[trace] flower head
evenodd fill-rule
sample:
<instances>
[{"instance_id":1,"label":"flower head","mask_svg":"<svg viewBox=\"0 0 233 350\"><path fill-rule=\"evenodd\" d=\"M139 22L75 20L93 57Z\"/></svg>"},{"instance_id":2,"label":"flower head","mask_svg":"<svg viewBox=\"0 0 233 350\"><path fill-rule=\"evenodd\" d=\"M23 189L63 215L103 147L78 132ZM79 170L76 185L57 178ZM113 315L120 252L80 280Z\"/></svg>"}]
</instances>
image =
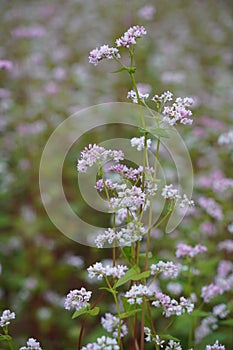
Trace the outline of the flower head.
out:
<instances>
[{"instance_id":1,"label":"flower head","mask_svg":"<svg viewBox=\"0 0 233 350\"><path fill-rule=\"evenodd\" d=\"M99 62L100 61L105 58L109 60L115 58L113 57L120 58L119 50L117 48L109 47L108 45L104 45L99 48L94 49L90 52L89 57L89 63L90 63L96 66Z\"/></svg>"},{"instance_id":2,"label":"flower head","mask_svg":"<svg viewBox=\"0 0 233 350\"><path fill-rule=\"evenodd\" d=\"M82 308L87 306L88 305L88 301L90 300L92 292L90 291L86 291L86 289L85 288L81 288L80 290L75 289L75 290L70 291L66 298L64 306L65 306L65 309L69 310L72 308L79 310Z\"/></svg>"},{"instance_id":3,"label":"flower head","mask_svg":"<svg viewBox=\"0 0 233 350\"><path fill-rule=\"evenodd\" d=\"M116 45L119 47L123 46L127 48L129 48L130 45L134 45L136 44L136 40L147 34L147 33L144 27L143 26L135 25L137 26L130 27L120 38L116 40Z\"/></svg>"},{"instance_id":4,"label":"flower head","mask_svg":"<svg viewBox=\"0 0 233 350\"><path fill-rule=\"evenodd\" d=\"M40 348L40 344L36 339L32 338L29 338L27 342L27 346L26 347L22 347L18 350L42 350L41 346Z\"/></svg>"},{"instance_id":5,"label":"flower head","mask_svg":"<svg viewBox=\"0 0 233 350\"><path fill-rule=\"evenodd\" d=\"M11 310L4 310L1 316L0 321L0 327L4 327L9 325L10 324L10 320L15 319L15 313L10 311Z\"/></svg>"}]
</instances>

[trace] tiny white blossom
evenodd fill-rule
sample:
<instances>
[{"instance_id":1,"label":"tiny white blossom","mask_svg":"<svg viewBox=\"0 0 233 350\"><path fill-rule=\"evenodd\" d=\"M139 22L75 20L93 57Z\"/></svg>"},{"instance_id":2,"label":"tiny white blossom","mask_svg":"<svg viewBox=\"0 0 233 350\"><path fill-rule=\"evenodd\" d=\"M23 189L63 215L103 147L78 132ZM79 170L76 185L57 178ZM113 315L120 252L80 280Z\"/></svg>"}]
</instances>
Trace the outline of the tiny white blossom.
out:
<instances>
[{"instance_id":1,"label":"tiny white blossom","mask_svg":"<svg viewBox=\"0 0 233 350\"><path fill-rule=\"evenodd\" d=\"M40 348L40 344L36 339L32 338L29 338L27 342L27 346L26 347L22 347L18 350L42 350L41 346Z\"/></svg>"},{"instance_id":2,"label":"tiny white blossom","mask_svg":"<svg viewBox=\"0 0 233 350\"><path fill-rule=\"evenodd\" d=\"M131 145L132 147L136 147L138 151L142 151L144 148L145 141L145 137L143 136L139 138L137 138L135 137L131 139ZM151 146L151 142L152 143L151 139L147 139L146 142L146 146L148 150Z\"/></svg>"},{"instance_id":3,"label":"tiny white blossom","mask_svg":"<svg viewBox=\"0 0 233 350\"><path fill-rule=\"evenodd\" d=\"M9 325L11 320L14 319L15 319L15 313L10 311L11 310L4 310L1 316L0 321L0 327L4 327Z\"/></svg>"},{"instance_id":4,"label":"tiny white blossom","mask_svg":"<svg viewBox=\"0 0 233 350\"><path fill-rule=\"evenodd\" d=\"M82 308L87 306L88 305L88 301L90 300L92 292L91 291L87 291L85 288L81 288L80 290L75 289L75 290L70 291L66 298L64 306L65 306L65 309L69 310L72 308L79 310Z\"/></svg>"}]
</instances>

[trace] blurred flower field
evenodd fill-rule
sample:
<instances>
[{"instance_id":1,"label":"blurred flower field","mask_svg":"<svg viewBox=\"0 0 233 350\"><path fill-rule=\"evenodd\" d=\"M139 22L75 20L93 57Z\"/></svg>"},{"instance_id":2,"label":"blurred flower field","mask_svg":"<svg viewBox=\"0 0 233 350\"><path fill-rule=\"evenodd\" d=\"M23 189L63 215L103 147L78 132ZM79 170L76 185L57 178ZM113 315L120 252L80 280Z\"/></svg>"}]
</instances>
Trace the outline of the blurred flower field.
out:
<instances>
[{"instance_id":1,"label":"blurred flower field","mask_svg":"<svg viewBox=\"0 0 233 350\"><path fill-rule=\"evenodd\" d=\"M188 127L178 126L178 130L186 144L191 157L194 174L193 199L195 203L182 222L171 235L165 234L163 225L152 233L152 255L159 259L174 260L175 248L181 241L192 247L199 245L207 247L207 252L184 261L181 249L176 255L176 262L186 264L187 269L178 281L161 278L159 287L175 296L190 293L189 287L195 290L200 310L191 320L185 314L172 321L173 336L181 340L184 350L189 350L190 336L193 340L192 348L196 350L206 349L206 344L214 344L217 338L228 350L232 349L233 339L233 304L232 300L233 282L233 114L232 107L233 95L232 10L230 1L186 1L182 0L132 1L113 0L23 1L12 2L1 0L0 87L0 226L1 230L0 251L0 298L1 310L9 309L17 314L10 324L10 333L18 346L24 346L29 337L37 338L43 350L77 349L81 323L79 318L72 320L72 314L64 308L65 298L69 291L84 287L92 290L95 297L99 295L98 286L88 277L87 268L97 261L108 261L111 257L110 249L100 249L83 246L63 235L51 222L42 204L39 187L39 165L44 146L55 128L72 114L87 107L102 103L126 101L127 94L132 88L130 80L122 73L112 74L118 68L116 62L104 62L95 67L88 62L89 51L104 44L112 43L131 26L138 24L146 28L147 34L137 47L136 63L139 68L135 75L138 83L153 95L169 90L176 96L191 96L195 102L193 108L193 125ZM80 197L77 184L77 161L83 148L89 143L97 143L103 140L104 131L93 131L71 149L66 158L63 170L63 185L66 196L73 209L79 214L93 216ZM83 345L94 341L104 333L98 318L89 318L83 337ZM159 332L168 326L168 321L155 312L155 324ZM111 297L100 306L103 313L114 311ZM107 218L98 216L91 219L99 226ZM173 177L173 171L165 161L168 177ZM118 131L110 130L112 138L119 136ZM155 349L154 345L147 343L144 349ZM1 342L0 349L7 349L7 343ZM190 278L192 281L188 288L185 281ZM192 329L191 335L187 328Z\"/></svg>"}]
</instances>

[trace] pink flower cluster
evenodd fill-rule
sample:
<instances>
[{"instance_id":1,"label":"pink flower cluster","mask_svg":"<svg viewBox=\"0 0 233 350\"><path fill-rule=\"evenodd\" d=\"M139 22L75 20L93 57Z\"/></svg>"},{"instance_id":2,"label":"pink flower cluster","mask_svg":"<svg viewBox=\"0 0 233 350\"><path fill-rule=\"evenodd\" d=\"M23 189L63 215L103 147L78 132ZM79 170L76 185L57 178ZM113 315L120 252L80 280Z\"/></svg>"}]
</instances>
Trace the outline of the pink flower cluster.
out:
<instances>
[{"instance_id":1,"label":"pink flower cluster","mask_svg":"<svg viewBox=\"0 0 233 350\"><path fill-rule=\"evenodd\" d=\"M175 315L179 316L185 313L185 312L190 313L194 310L194 305L190 300L183 297L184 296L180 297L180 302L179 304L177 300L171 298L167 295L160 292L156 292L158 293L155 293L156 301L152 302L152 305L156 307L161 307L164 309L163 313L165 317L169 317L173 315Z\"/></svg>"},{"instance_id":2,"label":"pink flower cluster","mask_svg":"<svg viewBox=\"0 0 233 350\"><path fill-rule=\"evenodd\" d=\"M219 204L212 198L210 198L202 196L202 197L199 198L198 202L199 204L210 216L219 221L223 219L223 215L222 210Z\"/></svg>"},{"instance_id":3,"label":"pink flower cluster","mask_svg":"<svg viewBox=\"0 0 233 350\"><path fill-rule=\"evenodd\" d=\"M213 189L216 193L220 193L228 189L229 188L233 188L233 179L229 178L226 178L222 172L218 170L215 171L205 176L201 176L198 182L199 186L205 188L209 188Z\"/></svg>"},{"instance_id":4,"label":"pink flower cluster","mask_svg":"<svg viewBox=\"0 0 233 350\"><path fill-rule=\"evenodd\" d=\"M151 271L151 275L155 275L159 273L162 273L164 277L171 278L175 278L178 276L179 270L178 272L178 268L172 261L162 262L164 261L160 261L156 264L152 264L150 267Z\"/></svg>"},{"instance_id":5,"label":"pink flower cluster","mask_svg":"<svg viewBox=\"0 0 233 350\"><path fill-rule=\"evenodd\" d=\"M90 52L89 57L89 63L90 63L96 66L99 62L100 61L105 58L109 60L115 58L120 58L119 50L117 48L109 47L108 45L104 45L99 48L94 49Z\"/></svg>"},{"instance_id":6,"label":"pink flower cluster","mask_svg":"<svg viewBox=\"0 0 233 350\"><path fill-rule=\"evenodd\" d=\"M225 346L218 343L220 342L217 340L216 340L215 344L211 346L212 345L207 345L205 350L225 350Z\"/></svg>"},{"instance_id":7,"label":"pink flower cluster","mask_svg":"<svg viewBox=\"0 0 233 350\"><path fill-rule=\"evenodd\" d=\"M0 69L2 69L11 70L13 67L13 63L11 61L7 60L0 60Z\"/></svg>"},{"instance_id":8,"label":"pink flower cluster","mask_svg":"<svg viewBox=\"0 0 233 350\"><path fill-rule=\"evenodd\" d=\"M172 105L173 106L165 106L163 112L162 112L165 116L163 119L163 121L168 123L172 126L176 124L179 122L182 124L192 124L193 120L189 118L192 116L192 112L188 109L193 103L193 99L188 97L183 98L179 97L178 97Z\"/></svg>"},{"instance_id":9,"label":"pink flower cluster","mask_svg":"<svg viewBox=\"0 0 233 350\"><path fill-rule=\"evenodd\" d=\"M131 46L129 45L134 45L136 44L136 40L147 34L147 33L144 27L142 26L136 25L134 26L129 28L120 38L116 40L116 43L117 47L121 47L122 46L128 48Z\"/></svg>"},{"instance_id":10,"label":"pink flower cluster","mask_svg":"<svg viewBox=\"0 0 233 350\"><path fill-rule=\"evenodd\" d=\"M86 172L88 167L90 167L97 163L101 164L102 163L108 160L113 160L117 162L124 159L124 154L122 151L112 150L107 150L103 147L101 147L95 144L94 145L90 144L89 145L89 146L84 149L81 153L81 158L82 159L78 160L77 168L79 172Z\"/></svg>"},{"instance_id":11,"label":"pink flower cluster","mask_svg":"<svg viewBox=\"0 0 233 350\"><path fill-rule=\"evenodd\" d=\"M193 247L184 243L179 243L176 248L176 257L179 257L177 258L188 256L192 258L193 257L201 253L203 253L207 251L207 247L206 247L202 245L198 244Z\"/></svg>"}]
</instances>

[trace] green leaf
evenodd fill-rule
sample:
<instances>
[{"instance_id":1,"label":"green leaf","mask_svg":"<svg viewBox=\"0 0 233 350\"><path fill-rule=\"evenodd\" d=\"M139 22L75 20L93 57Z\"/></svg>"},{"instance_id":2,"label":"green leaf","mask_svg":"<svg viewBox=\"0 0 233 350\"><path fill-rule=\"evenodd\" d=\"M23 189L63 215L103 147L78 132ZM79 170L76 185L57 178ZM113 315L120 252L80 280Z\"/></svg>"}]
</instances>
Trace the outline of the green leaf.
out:
<instances>
[{"instance_id":1,"label":"green leaf","mask_svg":"<svg viewBox=\"0 0 233 350\"><path fill-rule=\"evenodd\" d=\"M163 335L159 335L161 339L170 340L172 340L180 342L180 339L177 338L172 336L169 334L161 334Z\"/></svg>"},{"instance_id":2,"label":"green leaf","mask_svg":"<svg viewBox=\"0 0 233 350\"><path fill-rule=\"evenodd\" d=\"M192 317L208 317L210 314L211 313L200 310L197 309L193 311L190 315Z\"/></svg>"},{"instance_id":3,"label":"green leaf","mask_svg":"<svg viewBox=\"0 0 233 350\"><path fill-rule=\"evenodd\" d=\"M148 278L150 275L150 271L148 270L149 271L145 271L139 274L133 275L131 278L131 280L136 281L141 279Z\"/></svg>"},{"instance_id":4,"label":"green leaf","mask_svg":"<svg viewBox=\"0 0 233 350\"><path fill-rule=\"evenodd\" d=\"M76 318L80 316L88 313L89 312L88 307L89 306L85 307L84 307L79 310L76 310L72 316L72 319Z\"/></svg>"},{"instance_id":5,"label":"green leaf","mask_svg":"<svg viewBox=\"0 0 233 350\"><path fill-rule=\"evenodd\" d=\"M0 341L11 341L12 339L12 337L8 335L6 335L0 334Z\"/></svg>"},{"instance_id":6,"label":"green leaf","mask_svg":"<svg viewBox=\"0 0 233 350\"><path fill-rule=\"evenodd\" d=\"M126 283L131 280L132 280L132 277L135 276L140 273L140 270L138 266L136 265L134 265L131 269L127 271L125 275L119 279L115 285L115 289L116 288Z\"/></svg>"},{"instance_id":7,"label":"green leaf","mask_svg":"<svg viewBox=\"0 0 233 350\"><path fill-rule=\"evenodd\" d=\"M149 127L145 130L148 132L150 132L150 133L159 137L170 138L169 134L168 133L165 129L157 127Z\"/></svg>"},{"instance_id":8,"label":"green leaf","mask_svg":"<svg viewBox=\"0 0 233 350\"><path fill-rule=\"evenodd\" d=\"M141 309L134 309L136 310L131 310L124 313L121 313L119 316L120 319L128 318L135 315L137 313L141 311Z\"/></svg>"},{"instance_id":9,"label":"green leaf","mask_svg":"<svg viewBox=\"0 0 233 350\"><path fill-rule=\"evenodd\" d=\"M90 310L89 311L88 313L92 316L95 316L99 314L100 308L98 307L96 307Z\"/></svg>"},{"instance_id":10,"label":"green leaf","mask_svg":"<svg viewBox=\"0 0 233 350\"><path fill-rule=\"evenodd\" d=\"M229 319L227 320L219 321L220 326L221 325L228 326L233 326L233 319Z\"/></svg>"}]
</instances>

